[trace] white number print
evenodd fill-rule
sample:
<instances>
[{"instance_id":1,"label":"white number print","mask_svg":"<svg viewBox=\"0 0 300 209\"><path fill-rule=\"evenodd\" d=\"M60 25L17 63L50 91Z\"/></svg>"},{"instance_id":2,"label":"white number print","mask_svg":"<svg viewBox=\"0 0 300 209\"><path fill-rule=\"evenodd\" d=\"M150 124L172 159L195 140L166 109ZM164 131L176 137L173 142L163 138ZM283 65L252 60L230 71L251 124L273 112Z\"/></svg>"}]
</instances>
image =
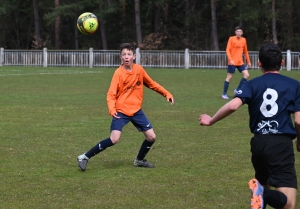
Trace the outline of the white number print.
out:
<instances>
[{"instance_id":1,"label":"white number print","mask_svg":"<svg viewBox=\"0 0 300 209\"><path fill-rule=\"evenodd\" d=\"M278 103L277 105L276 101L278 98L278 92L273 89L268 88L264 93L263 96L263 102L260 107L260 110L262 114L266 117L271 117L277 114L278 110Z\"/></svg>"}]
</instances>

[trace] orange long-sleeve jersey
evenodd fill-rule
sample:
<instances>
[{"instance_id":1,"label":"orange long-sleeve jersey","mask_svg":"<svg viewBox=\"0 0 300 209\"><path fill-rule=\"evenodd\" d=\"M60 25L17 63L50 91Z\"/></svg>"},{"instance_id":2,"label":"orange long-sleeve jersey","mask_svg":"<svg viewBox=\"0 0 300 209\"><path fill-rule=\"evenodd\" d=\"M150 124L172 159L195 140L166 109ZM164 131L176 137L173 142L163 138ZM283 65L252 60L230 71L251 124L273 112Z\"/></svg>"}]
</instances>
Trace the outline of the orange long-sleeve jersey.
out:
<instances>
[{"instance_id":1,"label":"orange long-sleeve jersey","mask_svg":"<svg viewBox=\"0 0 300 209\"><path fill-rule=\"evenodd\" d=\"M165 89L160 85L151 79L149 75L146 72L143 67L137 64L132 64L132 71L127 71L121 66L116 70L112 78L110 87L107 93L107 104L110 116L117 112L121 112L127 116L131 116L139 110L141 109L144 95L144 86L145 86L159 93L168 99L173 98L172 94Z\"/></svg>"},{"instance_id":2,"label":"orange long-sleeve jersey","mask_svg":"<svg viewBox=\"0 0 300 209\"><path fill-rule=\"evenodd\" d=\"M226 49L227 59L228 57L228 63L229 65L231 61L234 61L234 65L236 66L240 66L244 64L243 59L243 52L245 56L248 64L250 64L251 63L248 52L246 40L244 37L237 38L236 36L231 36L228 41Z\"/></svg>"}]
</instances>

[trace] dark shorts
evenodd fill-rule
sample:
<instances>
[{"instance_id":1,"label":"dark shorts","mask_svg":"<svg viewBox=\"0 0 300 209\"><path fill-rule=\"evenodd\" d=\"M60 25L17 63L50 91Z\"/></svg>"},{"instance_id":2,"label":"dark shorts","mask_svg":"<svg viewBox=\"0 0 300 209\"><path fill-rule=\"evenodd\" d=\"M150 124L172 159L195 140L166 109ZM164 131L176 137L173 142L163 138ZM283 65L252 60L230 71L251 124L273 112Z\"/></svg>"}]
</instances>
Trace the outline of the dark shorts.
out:
<instances>
[{"instance_id":1,"label":"dark shorts","mask_svg":"<svg viewBox=\"0 0 300 209\"><path fill-rule=\"evenodd\" d=\"M228 65L227 72L233 74L235 73L235 69L238 69L240 73L245 70L247 69L245 65L237 66L232 65Z\"/></svg>"},{"instance_id":2,"label":"dark shorts","mask_svg":"<svg viewBox=\"0 0 300 209\"><path fill-rule=\"evenodd\" d=\"M122 130L123 126L124 126L130 122L140 131L144 131L148 130L152 128L152 126L151 124L142 110L140 110L137 112L132 116L128 116L122 113L118 112L118 116L122 118L117 119L113 117L111 124L111 126L110 131L115 130L123 131Z\"/></svg>"},{"instance_id":3,"label":"dark shorts","mask_svg":"<svg viewBox=\"0 0 300 209\"><path fill-rule=\"evenodd\" d=\"M272 186L276 188L281 187L286 187L293 188L297 189L297 180L295 168L295 160L292 137L281 135L255 135L251 140L252 163L255 170L255 176L258 181L263 185L268 185Z\"/></svg>"}]
</instances>

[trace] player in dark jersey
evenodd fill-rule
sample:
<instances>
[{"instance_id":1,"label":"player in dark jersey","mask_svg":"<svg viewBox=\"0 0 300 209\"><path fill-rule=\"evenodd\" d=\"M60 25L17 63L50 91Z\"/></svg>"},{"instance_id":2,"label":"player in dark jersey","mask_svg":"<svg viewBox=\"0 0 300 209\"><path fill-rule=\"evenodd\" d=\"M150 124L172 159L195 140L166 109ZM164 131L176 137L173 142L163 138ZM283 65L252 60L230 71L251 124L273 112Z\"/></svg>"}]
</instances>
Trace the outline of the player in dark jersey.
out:
<instances>
[{"instance_id":1,"label":"player in dark jersey","mask_svg":"<svg viewBox=\"0 0 300 209\"><path fill-rule=\"evenodd\" d=\"M251 204L251 208L256 209L263 209L268 205L274 208L295 209L296 205L297 185L297 180L294 162L295 160L292 140L296 138L300 140L300 84L298 81L280 74L280 68L283 63L281 50L274 44L265 44L260 47L258 66L262 69L263 75L246 82L237 93L233 99L218 110L216 114L212 117L206 114L201 115L199 119L200 125L210 126L228 116L244 104L248 104L248 110L250 117L250 130L254 135L251 139L252 162L255 172L255 178L249 181L249 187L252 192ZM300 144L296 139L296 146L298 151L300 151ZM292 113L294 116L294 125L291 117ZM271 185L276 190L270 190Z\"/></svg>"}]
</instances>

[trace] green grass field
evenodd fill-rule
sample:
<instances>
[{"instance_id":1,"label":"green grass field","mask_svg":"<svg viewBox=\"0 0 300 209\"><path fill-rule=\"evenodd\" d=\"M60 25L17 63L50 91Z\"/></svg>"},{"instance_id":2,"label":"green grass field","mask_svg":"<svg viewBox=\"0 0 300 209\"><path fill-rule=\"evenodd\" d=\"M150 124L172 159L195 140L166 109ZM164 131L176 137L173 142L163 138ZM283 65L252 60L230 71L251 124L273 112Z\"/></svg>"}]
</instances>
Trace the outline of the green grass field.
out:
<instances>
[{"instance_id":1,"label":"green grass field","mask_svg":"<svg viewBox=\"0 0 300 209\"><path fill-rule=\"evenodd\" d=\"M250 148L249 143L251 134L248 127L248 115L246 105L229 117L211 127L201 127L198 123L199 115L203 113L212 114L227 101L220 99L227 70L146 69L149 75L173 94L175 99L175 105L171 105L161 96L155 92L146 89L143 107L144 111L152 123L157 136L157 141L147 156L148 160L156 165L155 169L133 168L133 161L144 138L131 123L125 127L120 142L91 159L85 172L81 172L77 165L76 157L89 149L103 139L108 137L111 119L106 106L106 94L115 68L60 68L18 67L0 67L0 176L1 180L0 193L0 208L11 209L53 209L79 208L172 209L218 209L237 209L250 208L250 192L247 184L254 174L250 159ZM229 96L233 97L233 91L242 76L237 72L231 82ZM284 74L300 80L300 71L282 72ZM251 78L259 76L262 72L250 70ZM300 153L296 153L296 168L299 176L299 157ZM297 204L300 208L300 197Z\"/></svg>"}]
</instances>

